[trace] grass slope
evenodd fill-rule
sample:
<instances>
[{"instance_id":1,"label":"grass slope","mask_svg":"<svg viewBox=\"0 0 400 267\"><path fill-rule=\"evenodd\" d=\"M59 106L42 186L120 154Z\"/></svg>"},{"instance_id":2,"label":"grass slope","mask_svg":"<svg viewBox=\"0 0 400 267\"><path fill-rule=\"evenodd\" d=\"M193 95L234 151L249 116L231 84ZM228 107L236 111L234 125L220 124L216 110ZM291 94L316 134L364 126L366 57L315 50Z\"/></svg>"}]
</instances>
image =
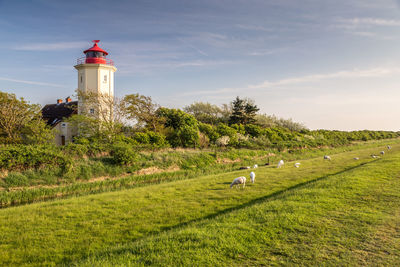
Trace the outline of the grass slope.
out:
<instances>
[{"instance_id":1,"label":"grass slope","mask_svg":"<svg viewBox=\"0 0 400 267\"><path fill-rule=\"evenodd\" d=\"M267 156L271 164L275 164L281 159L292 161L300 159L308 159L322 156L327 153L332 154L350 151L363 150L369 148L376 148L400 143L400 139L392 139L357 143L347 146L332 148L304 149L279 152L272 150L258 150L236 149L225 151L211 151L195 150L144 152L142 156L134 166L121 166L111 165L103 166L103 163L108 162L110 158L95 158L82 161L75 171L78 169L84 173L76 173L80 179L70 180L67 184L65 179L59 179L56 174L58 171L45 169L36 171L29 170L22 173L12 172L5 178L0 180L0 208L64 198L121 190L161 183L194 178L201 176L227 172L237 170L240 166L257 164L264 165ZM123 168L137 170L140 166L144 168L152 166L159 170L175 166L183 169L178 171L145 175L133 175L123 174ZM108 174L114 173L112 177L108 176L96 177ZM54 184L55 180L61 184ZM89 179L92 176L97 178ZM275 156L271 156L272 151Z\"/></svg>"},{"instance_id":2,"label":"grass slope","mask_svg":"<svg viewBox=\"0 0 400 267\"><path fill-rule=\"evenodd\" d=\"M181 229L192 229L196 232L197 226L193 228L192 223L196 225L197 221L206 219L205 223L220 219L221 214L228 215L240 212L236 210L275 198L284 194L285 190L289 193L305 186L309 183L314 184L330 180L337 176L359 168L365 164L376 164L368 155L378 152L376 148L332 155L332 161L324 161L320 158L302 161L301 168L297 169L289 165L282 169L267 167L257 169L256 184L247 186L245 190L229 189L229 184L233 178L242 175L248 175L248 170L201 177L194 179L161 184L121 191L11 208L0 210L0 265L20 265L29 264L42 265L69 264L80 261L84 258L89 257L88 265L110 253L111 266L116 252L112 248L124 248L120 253L125 260L136 260L137 254L125 254L125 244L132 243L145 253L143 259L138 258L138 263L150 263L159 264L156 257L163 254L152 255L151 247L159 251L156 245L159 241L151 239L153 234L163 233L164 241L170 239L168 235L173 234ZM258 232L248 235L254 227L240 222L243 218L239 220L239 230L242 229L243 251L237 254L234 249L229 257L218 257L219 253L211 254L210 260L202 263L207 264L230 262L235 263L241 259L236 256L243 255L244 264L248 261L245 248L254 246L255 251L264 252L250 241L259 236ZM191 242L189 238L172 238L175 243L158 248L167 252L169 248L177 250ZM206 248L215 240L219 245L219 234L215 233L206 238L194 238ZM192 255L203 252L195 248L188 255L191 259L181 258L189 262L202 262ZM399 152L400 146L396 145L385 157L391 157ZM286 203L278 209L273 214L287 213ZM233 234L230 240L223 241L227 248L236 242ZM351 160L355 156L360 156L360 161ZM173 265L174 261L173 252L169 263ZM295 205L301 207L302 203L294 201ZM321 214L325 213L324 207L320 206ZM227 228L232 228L235 224L228 223ZM204 235L213 229L204 229ZM129 245L127 251L136 251ZM307 220L307 213L303 213L303 219ZM259 259L255 258L253 263L257 263ZM164 258L162 263L167 264ZM162 256L158 260L163 260ZM216 252L220 251L217 247Z\"/></svg>"},{"instance_id":3,"label":"grass slope","mask_svg":"<svg viewBox=\"0 0 400 267\"><path fill-rule=\"evenodd\" d=\"M339 174L300 186L294 186L282 192L263 199L257 203L211 218L165 232L158 236L152 236L124 246L115 247L78 264L89 266L138 266L142 265L169 266L215 266L296 265L360 266L400 266L400 152L395 155Z\"/></svg>"}]
</instances>

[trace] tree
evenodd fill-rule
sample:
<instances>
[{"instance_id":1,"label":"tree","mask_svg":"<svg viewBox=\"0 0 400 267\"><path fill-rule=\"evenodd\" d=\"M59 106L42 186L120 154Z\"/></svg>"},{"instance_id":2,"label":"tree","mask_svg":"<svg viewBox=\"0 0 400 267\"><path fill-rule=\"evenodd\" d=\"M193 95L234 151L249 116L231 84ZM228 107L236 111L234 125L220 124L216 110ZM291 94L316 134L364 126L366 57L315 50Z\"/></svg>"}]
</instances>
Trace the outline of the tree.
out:
<instances>
[{"instance_id":1,"label":"tree","mask_svg":"<svg viewBox=\"0 0 400 267\"><path fill-rule=\"evenodd\" d=\"M167 133L167 138L170 144L175 147L181 146L182 147L194 147L198 146L199 142L199 134L198 121L192 115L188 114L181 110L177 109L159 108L157 112L158 116L164 119L164 126L169 129L169 133Z\"/></svg>"},{"instance_id":2,"label":"tree","mask_svg":"<svg viewBox=\"0 0 400 267\"><path fill-rule=\"evenodd\" d=\"M160 105L153 103L151 97L145 96L138 94L132 94L125 96L122 102L125 114L128 119L135 120L139 126L143 126L153 131L157 131L160 130L160 125L162 125L162 121L160 121L160 117L156 113Z\"/></svg>"},{"instance_id":3,"label":"tree","mask_svg":"<svg viewBox=\"0 0 400 267\"><path fill-rule=\"evenodd\" d=\"M54 129L52 129L39 117L28 122L22 130L23 142L27 144L47 144L55 142L54 141L55 135Z\"/></svg>"},{"instance_id":4,"label":"tree","mask_svg":"<svg viewBox=\"0 0 400 267\"><path fill-rule=\"evenodd\" d=\"M188 106L184 107L184 111L192 115L200 122L206 123L209 124L214 125L221 121L221 120L223 116L223 110L217 106L209 103L201 102L196 102Z\"/></svg>"},{"instance_id":5,"label":"tree","mask_svg":"<svg viewBox=\"0 0 400 267\"><path fill-rule=\"evenodd\" d=\"M235 100L232 101L232 112L229 119L229 124L241 124L245 125L249 123L254 123L255 121L254 116L255 118L256 114L259 110L259 108L255 105L253 100L247 99L241 99L237 96Z\"/></svg>"},{"instance_id":6,"label":"tree","mask_svg":"<svg viewBox=\"0 0 400 267\"><path fill-rule=\"evenodd\" d=\"M86 92L77 90L77 96L80 102L78 106L79 115L75 115L68 119L69 122L77 127L80 137L101 139L97 141L111 142L117 136L121 133L124 125L125 112L123 102L119 99L111 95L94 92Z\"/></svg>"},{"instance_id":7,"label":"tree","mask_svg":"<svg viewBox=\"0 0 400 267\"><path fill-rule=\"evenodd\" d=\"M23 132L28 133L27 128L33 129L34 125L32 122L35 121L39 123L42 123L41 118L40 106L36 104L30 104L22 98L18 99L15 94L11 94L3 92L0 92L0 135L2 135L5 143L19 143L23 142ZM45 130L44 124L39 125Z\"/></svg>"}]
</instances>

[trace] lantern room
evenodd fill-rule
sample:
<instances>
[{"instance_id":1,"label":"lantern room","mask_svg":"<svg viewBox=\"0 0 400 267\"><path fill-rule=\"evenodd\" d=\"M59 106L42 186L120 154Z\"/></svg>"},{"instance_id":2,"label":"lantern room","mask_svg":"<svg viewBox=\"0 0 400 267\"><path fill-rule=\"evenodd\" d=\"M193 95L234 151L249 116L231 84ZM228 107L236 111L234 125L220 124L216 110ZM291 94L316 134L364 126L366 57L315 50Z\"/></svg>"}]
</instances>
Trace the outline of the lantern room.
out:
<instances>
[{"instance_id":1,"label":"lantern room","mask_svg":"<svg viewBox=\"0 0 400 267\"><path fill-rule=\"evenodd\" d=\"M109 54L108 53L97 45L101 41L99 40L93 40L94 44L92 47L84 51L84 53L86 57L78 59L78 65L81 64L100 64L113 65L113 61L105 57Z\"/></svg>"}]
</instances>

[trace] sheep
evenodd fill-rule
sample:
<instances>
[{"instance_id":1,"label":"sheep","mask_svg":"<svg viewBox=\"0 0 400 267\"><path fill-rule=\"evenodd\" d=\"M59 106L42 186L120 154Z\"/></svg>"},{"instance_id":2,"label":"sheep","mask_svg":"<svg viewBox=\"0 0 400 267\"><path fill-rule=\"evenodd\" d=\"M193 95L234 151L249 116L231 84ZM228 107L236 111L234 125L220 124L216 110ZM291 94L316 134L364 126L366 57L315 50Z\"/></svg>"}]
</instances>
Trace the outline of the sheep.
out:
<instances>
[{"instance_id":1,"label":"sheep","mask_svg":"<svg viewBox=\"0 0 400 267\"><path fill-rule=\"evenodd\" d=\"M324 158L326 160L331 160L331 157L327 155L325 155Z\"/></svg>"},{"instance_id":2,"label":"sheep","mask_svg":"<svg viewBox=\"0 0 400 267\"><path fill-rule=\"evenodd\" d=\"M380 154L383 155L386 153L383 151L381 151Z\"/></svg>"},{"instance_id":3,"label":"sheep","mask_svg":"<svg viewBox=\"0 0 400 267\"><path fill-rule=\"evenodd\" d=\"M355 157L352 159L356 160L359 160L359 157Z\"/></svg>"},{"instance_id":4,"label":"sheep","mask_svg":"<svg viewBox=\"0 0 400 267\"><path fill-rule=\"evenodd\" d=\"M254 169L258 168L258 165L256 163L253 167Z\"/></svg>"},{"instance_id":5,"label":"sheep","mask_svg":"<svg viewBox=\"0 0 400 267\"><path fill-rule=\"evenodd\" d=\"M250 166L245 166L238 168L241 170L246 169L250 169Z\"/></svg>"},{"instance_id":6,"label":"sheep","mask_svg":"<svg viewBox=\"0 0 400 267\"><path fill-rule=\"evenodd\" d=\"M284 164L284 161L282 160L281 159L278 163L277 168L281 168Z\"/></svg>"},{"instance_id":7,"label":"sheep","mask_svg":"<svg viewBox=\"0 0 400 267\"><path fill-rule=\"evenodd\" d=\"M255 174L256 173L252 172L250 174L251 183L254 183L255 181Z\"/></svg>"},{"instance_id":8,"label":"sheep","mask_svg":"<svg viewBox=\"0 0 400 267\"><path fill-rule=\"evenodd\" d=\"M299 168L301 163L297 162L294 164L294 167Z\"/></svg>"},{"instance_id":9,"label":"sheep","mask_svg":"<svg viewBox=\"0 0 400 267\"><path fill-rule=\"evenodd\" d=\"M390 150L391 148L391 146L389 145L387 145L387 149Z\"/></svg>"},{"instance_id":10,"label":"sheep","mask_svg":"<svg viewBox=\"0 0 400 267\"><path fill-rule=\"evenodd\" d=\"M244 185L243 186L244 189L245 187L246 178L244 176L240 176L242 177L235 178L231 184L230 187L231 189L235 184L238 187L240 187L240 184Z\"/></svg>"},{"instance_id":11,"label":"sheep","mask_svg":"<svg viewBox=\"0 0 400 267\"><path fill-rule=\"evenodd\" d=\"M370 156L375 159L378 158L380 157L373 154Z\"/></svg>"}]
</instances>

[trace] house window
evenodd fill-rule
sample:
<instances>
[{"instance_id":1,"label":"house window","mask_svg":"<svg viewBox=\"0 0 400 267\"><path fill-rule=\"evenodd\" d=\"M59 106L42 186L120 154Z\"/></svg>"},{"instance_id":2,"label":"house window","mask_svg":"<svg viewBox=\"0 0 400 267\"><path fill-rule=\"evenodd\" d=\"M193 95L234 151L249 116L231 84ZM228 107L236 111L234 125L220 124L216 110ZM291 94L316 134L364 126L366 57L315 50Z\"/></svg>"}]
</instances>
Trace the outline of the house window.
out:
<instances>
[{"instance_id":1,"label":"house window","mask_svg":"<svg viewBox=\"0 0 400 267\"><path fill-rule=\"evenodd\" d=\"M89 110L90 114L94 114L95 110L94 112L94 109L91 109Z\"/></svg>"},{"instance_id":2,"label":"house window","mask_svg":"<svg viewBox=\"0 0 400 267\"><path fill-rule=\"evenodd\" d=\"M106 83L107 83L107 75L104 75L104 79L103 82Z\"/></svg>"},{"instance_id":3,"label":"house window","mask_svg":"<svg viewBox=\"0 0 400 267\"><path fill-rule=\"evenodd\" d=\"M63 128L67 127L66 126L66 123L62 123L61 126Z\"/></svg>"}]
</instances>

